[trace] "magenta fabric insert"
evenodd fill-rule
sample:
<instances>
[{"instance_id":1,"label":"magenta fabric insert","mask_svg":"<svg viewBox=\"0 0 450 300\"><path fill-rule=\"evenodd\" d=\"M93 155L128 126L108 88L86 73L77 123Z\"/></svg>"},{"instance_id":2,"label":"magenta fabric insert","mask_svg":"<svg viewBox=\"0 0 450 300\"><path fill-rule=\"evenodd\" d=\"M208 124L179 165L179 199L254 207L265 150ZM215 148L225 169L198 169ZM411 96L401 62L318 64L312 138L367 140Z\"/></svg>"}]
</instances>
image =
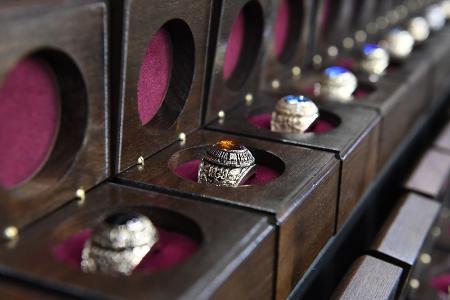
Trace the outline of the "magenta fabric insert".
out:
<instances>
[{"instance_id":1,"label":"magenta fabric insert","mask_svg":"<svg viewBox=\"0 0 450 300\"><path fill-rule=\"evenodd\" d=\"M196 252L199 247L199 243L185 235L176 232L158 228L159 236L159 241L154 245L152 249L143 259L140 264L136 267L136 271L149 272L158 272L167 269L188 259L192 254ZM55 258L73 268L80 268L82 252L84 244L91 234L91 229L84 229L71 236L52 249L53 254Z\"/></svg>"},{"instance_id":2,"label":"magenta fabric insert","mask_svg":"<svg viewBox=\"0 0 450 300\"><path fill-rule=\"evenodd\" d=\"M141 123L144 125L151 121L158 111L163 103L170 81L172 62L172 46L169 33L165 29L161 29L154 34L148 46L144 59L140 68L137 90L138 111Z\"/></svg>"},{"instance_id":3,"label":"magenta fabric insert","mask_svg":"<svg viewBox=\"0 0 450 300\"><path fill-rule=\"evenodd\" d=\"M448 294L448 288L450 285L450 273L442 273L444 274L437 275L432 278L431 283L434 288L440 292L446 294Z\"/></svg>"},{"instance_id":4,"label":"magenta fabric insert","mask_svg":"<svg viewBox=\"0 0 450 300\"><path fill-rule=\"evenodd\" d=\"M281 175L278 171L267 166L261 165L256 165L256 174L243 183L243 185L260 185L265 184L275 179ZM198 176L198 171L201 161L199 160L188 161L183 163L177 167L174 171L176 175L182 178L197 182Z\"/></svg>"},{"instance_id":5,"label":"magenta fabric insert","mask_svg":"<svg viewBox=\"0 0 450 300\"><path fill-rule=\"evenodd\" d=\"M334 123L324 118L319 116L316 120L306 132L312 132L310 133L320 134L325 133L330 131L336 127ZM270 126L272 115L271 113L263 113L261 114L253 115L248 118L248 122L255 127L262 129L270 130Z\"/></svg>"},{"instance_id":6,"label":"magenta fabric insert","mask_svg":"<svg viewBox=\"0 0 450 300\"><path fill-rule=\"evenodd\" d=\"M30 56L21 60L6 76L0 89L0 185L7 189L12 188L33 176L43 165L52 149L59 128L59 95L54 73L46 63L39 58Z\"/></svg>"},{"instance_id":7,"label":"magenta fabric insert","mask_svg":"<svg viewBox=\"0 0 450 300\"><path fill-rule=\"evenodd\" d=\"M223 75L224 79L227 80L230 78L238 63L242 50L244 39L245 29L245 25L244 14L242 10L238 16L233 23L231 31L228 40L224 58Z\"/></svg>"},{"instance_id":8,"label":"magenta fabric insert","mask_svg":"<svg viewBox=\"0 0 450 300\"><path fill-rule=\"evenodd\" d=\"M288 35L289 29L289 4L288 0L283 0L281 3L279 8L275 26L275 53L278 58L281 55L285 46Z\"/></svg>"}]
</instances>

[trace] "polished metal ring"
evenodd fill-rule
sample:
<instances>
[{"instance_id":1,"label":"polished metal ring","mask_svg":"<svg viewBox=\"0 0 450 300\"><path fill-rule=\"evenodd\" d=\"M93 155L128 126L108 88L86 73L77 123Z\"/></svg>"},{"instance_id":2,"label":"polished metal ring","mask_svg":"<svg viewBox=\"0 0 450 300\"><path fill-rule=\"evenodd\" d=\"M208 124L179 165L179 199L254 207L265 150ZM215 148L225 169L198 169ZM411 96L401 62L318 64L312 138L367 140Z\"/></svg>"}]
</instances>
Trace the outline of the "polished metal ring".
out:
<instances>
[{"instance_id":1,"label":"polished metal ring","mask_svg":"<svg viewBox=\"0 0 450 300\"><path fill-rule=\"evenodd\" d=\"M444 9L445 8L441 5L437 4L433 4L426 8L424 15L427 22L431 31L438 31L442 29L445 25L446 21L446 17Z\"/></svg>"},{"instance_id":2,"label":"polished metal ring","mask_svg":"<svg viewBox=\"0 0 450 300\"><path fill-rule=\"evenodd\" d=\"M272 114L271 125L271 131L278 132L305 132L314 122L319 116L319 112L318 108L312 100L307 97L300 95L296 96L290 95L281 98L277 103L275 109Z\"/></svg>"},{"instance_id":3,"label":"polished metal ring","mask_svg":"<svg viewBox=\"0 0 450 300\"><path fill-rule=\"evenodd\" d=\"M202 159L198 172L198 182L219 186L228 186L235 187L243 183L253 175L255 174L256 167L254 155L244 146L232 140L221 140L210 147Z\"/></svg>"},{"instance_id":4,"label":"polished metal ring","mask_svg":"<svg viewBox=\"0 0 450 300\"><path fill-rule=\"evenodd\" d=\"M158 231L151 221L145 216L141 214L130 212L121 212L110 215L93 229L91 237L85 242L82 254L81 268L84 272L89 273L100 272L115 275L130 275L136 267L156 243L159 238Z\"/></svg>"},{"instance_id":5,"label":"polished metal ring","mask_svg":"<svg viewBox=\"0 0 450 300\"><path fill-rule=\"evenodd\" d=\"M389 53L392 58L398 60L402 60L408 57L411 53L413 49L414 43L414 39L408 31L397 28L393 28L395 29L390 30L387 35L385 39L384 44L386 49Z\"/></svg>"},{"instance_id":6,"label":"polished metal ring","mask_svg":"<svg viewBox=\"0 0 450 300\"><path fill-rule=\"evenodd\" d=\"M363 45L362 50L362 56L359 65L361 70L366 73L371 74L378 76L383 75L385 71L389 64L389 55L385 49L376 44L370 44L368 43Z\"/></svg>"},{"instance_id":7,"label":"polished metal ring","mask_svg":"<svg viewBox=\"0 0 450 300\"><path fill-rule=\"evenodd\" d=\"M408 31L411 35L416 43L421 43L425 41L429 37L430 33L430 29L428 24L426 20L422 17L418 16L410 19L407 24L407 29Z\"/></svg>"},{"instance_id":8,"label":"polished metal ring","mask_svg":"<svg viewBox=\"0 0 450 300\"><path fill-rule=\"evenodd\" d=\"M337 100L343 102L347 102L353 99L352 93L353 94L357 87L357 79L355 75L350 71L344 67L336 66L332 66L325 69L321 76L320 83L320 95L333 100Z\"/></svg>"}]
</instances>

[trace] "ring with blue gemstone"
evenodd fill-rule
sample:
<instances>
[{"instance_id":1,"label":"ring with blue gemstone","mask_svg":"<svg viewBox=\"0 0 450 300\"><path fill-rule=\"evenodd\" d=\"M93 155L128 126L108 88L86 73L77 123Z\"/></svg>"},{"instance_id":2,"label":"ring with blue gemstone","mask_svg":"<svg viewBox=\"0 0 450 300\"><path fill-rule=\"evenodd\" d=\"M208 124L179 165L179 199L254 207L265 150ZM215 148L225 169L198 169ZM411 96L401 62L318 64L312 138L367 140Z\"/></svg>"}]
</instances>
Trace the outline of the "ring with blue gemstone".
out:
<instances>
[{"instance_id":1,"label":"ring with blue gemstone","mask_svg":"<svg viewBox=\"0 0 450 300\"><path fill-rule=\"evenodd\" d=\"M386 49L392 58L398 60L402 60L408 57L411 53L413 49L414 43L414 39L408 31L397 28L394 28L388 32L385 38L384 44Z\"/></svg>"},{"instance_id":2,"label":"ring with blue gemstone","mask_svg":"<svg viewBox=\"0 0 450 300\"><path fill-rule=\"evenodd\" d=\"M347 69L343 67L337 66L333 66L325 69L320 79L320 95L331 100L335 100L344 102L349 101L353 99L352 95L356 89L358 84L356 76L352 72Z\"/></svg>"},{"instance_id":3,"label":"ring with blue gemstone","mask_svg":"<svg viewBox=\"0 0 450 300\"><path fill-rule=\"evenodd\" d=\"M271 126L271 131L276 132L283 132L302 133L308 130L310 127L319 116L319 110L315 103L308 97L301 95L289 95L281 98L277 103L275 109L272 113Z\"/></svg>"},{"instance_id":4,"label":"ring with blue gemstone","mask_svg":"<svg viewBox=\"0 0 450 300\"><path fill-rule=\"evenodd\" d=\"M359 67L363 72L379 76L383 75L385 71L389 64L389 55L386 50L379 46L380 45L367 43L363 45L362 50L361 58L359 62Z\"/></svg>"}]
</instances>

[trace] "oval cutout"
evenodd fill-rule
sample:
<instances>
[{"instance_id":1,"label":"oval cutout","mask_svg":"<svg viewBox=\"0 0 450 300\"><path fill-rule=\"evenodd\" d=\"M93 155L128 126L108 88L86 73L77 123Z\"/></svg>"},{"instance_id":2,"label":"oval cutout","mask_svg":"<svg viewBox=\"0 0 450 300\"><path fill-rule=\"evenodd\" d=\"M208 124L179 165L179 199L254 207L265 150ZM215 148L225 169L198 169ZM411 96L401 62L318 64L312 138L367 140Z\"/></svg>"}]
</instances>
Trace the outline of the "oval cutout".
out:
<instances>
[{"instance_id":1,"label":"oval cutout","mask_svg":"<svg viewBox=\"0 0 450 300\"><path fill-rule=\"evenodd\" d=\"M223 77L228 87L232 89L238 89L244 84L250 73L258 56L257 54L260 48L262 40L264 22L263 21L263 11L258 1L249 1L242 9L234 21L228 39L224 57L223 70Z\"/></svg>"},{"instance_id":2,"label":"oval cutout","mask_svg":"<svg viewBox=\"0 0 450 300\"><path fill-rule=\"evenodd\" d=\"M66 54L58 50L49 49L38 51L24 58L6 75L0 94L1 106L0 110L2 129L7 131L0 133L0 163L2 167L0 173L0 186L6 189L17 188L25 184L34 184L40 187L47 187L58 181L71 166L81 146L87 124L87 91L80 71L72 59Z\"/></svg>"},{"instance_id":3,"label":"oval cutout","mask_svg":"<svg viewBox=\"0 0 450 300\"><path fill-rule=\"evenodd\" d=\"M278 12L275 25L275 32L274 36L275 38L274 49L276 56L280 62L287 63L292 59L295 54L302 31L304 14L303 4L301 1L293 0L282 0Z\"/></svg>"},{"instance_id":4,"label":"oval cutout","mask_svg":"<svg viewBox=\"0 0 450 300\"><path fill-rule=\"evenodd\" d=\"M195 47L192 33L188 25L183 21L179 19L173 19L164 24L152 37L149 42L143 61L140 68L137 86L137 103L139 118L143 126L150 130L158 131L166 129L170 127L175 123L185 104L190 92L195 69Z\"/></svg>"}]
</instances>

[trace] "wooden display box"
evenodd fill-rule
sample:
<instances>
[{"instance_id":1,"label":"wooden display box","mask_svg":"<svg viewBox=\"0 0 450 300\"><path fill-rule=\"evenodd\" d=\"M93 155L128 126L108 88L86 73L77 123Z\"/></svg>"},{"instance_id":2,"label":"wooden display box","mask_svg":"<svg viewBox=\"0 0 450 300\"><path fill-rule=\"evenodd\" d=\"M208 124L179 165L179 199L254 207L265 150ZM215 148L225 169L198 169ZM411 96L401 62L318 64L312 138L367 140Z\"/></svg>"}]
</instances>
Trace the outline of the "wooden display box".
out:
<instances>
[{"instance_id":1,"label":"wooden display box","mask_svg":"<svg viewBox=\"0 0 450 300\"><path fill-rule=\"evenodd\" d=\"M354 100L348 103L351 105L363 106L372 108L378 111L382 119L380 133L381 136L380 141L379 160L378 164L380 168L384 165L405 135L414 124L418 117L429 108L428 103L430 99L429 87L432 81L427 77L429 74L425 62L421 62L418 68L408 76L404 74L405 71L395 70L395 73L388 74L375 83L370 82L365 78L360 78L358 89L354 92ZM315 84L320 81L321 71L309 70L304 73L301 77L287 77L285 83L278 89L269 92L278 97L290 94L305 94L320 102L327 102L330 100L316 96Z\"/></svg>"},{"instance_id":2,"label":"wooden display box","mask_svg":"<svg viewBox=\"0 0 450 300\"><path fill-rule=\"evenodd\" d=\"M115 80L120 89L114 96L121 97L115 100L113 110L118 111L114 116L119 118L115 121L115 130L117 134L116 173L120 172L137 163L140 157L147 157L177 140L180 133L190 133L200 126L206 59L207 43L212 5L212 0L186 0L152 1L150 6L148 0L124 0L123 5L123 31L113 38L118 39L122 35L121 42L116 42L117 47L122 47L122 57L115 57L116 62L121 61L120 77ZM120 11L120 1L112 3L116 11ZM166 76L167 80L163 82L161 78ZM164 68L166 60L168 66ZM166 90L159 90L166 86ZM144 91L150 91L148 95Z\"/></svg>"},{"instance_id":3,"label":"wooden display box","mask_svg":"<svg viewBox=\"0 0 450 300\"><path fill-rule=\"evenodd\" d=\"M355 261L333 294L332 299L387 299L392 300L396 299L397 294L401 280L402 270L400 267L371 256L362 256Z\"/></svg>"},{"instance_id":4,"label":"wooden display box","mask_svg":"<svg viewBox=\"0 0 450 300\"><path fill-rule=\"evenodd\" d=\"M379 135L379 118L376 112L370 109L330 102L319 105L320 115L319 119L328 121L336 127L327 132L317 133L295 134L271 132L269 128L259 128L251 123L252 118L271 114L276 105L276 98L266 93L257 94L254 105L242 105L226 115L225 119L217 121L209 125L208 128L230 133L237 134L289 144L328 151L334 153L341 162L341 176L339 204L337 220L337 226L340 227L347 219L350 213L370 183L377 173L377 162Z\"/></svg>"},{"instance_id":5,"label":"wooden display box","mask_svg":"<svg viewBox=\"0 0 450 300\"><path fill-rule=\"evenodd\" d=\"M216 16L220 19L219 24L214 23L217 27L217 36L209 41L210 45L208 62L209 60L211 65L208 71L212 75L207 84L209 88L205 113L205 119L207 123L216 118L221 111L227 111L244 99L247 94L252 94L258 89L261 76L264 52L270 42L271 35L265 32L271 32L271 27L276 10L278 1L272 0L224 0L218 5Z\"/></svg>"},{"instance_id":6,"label":"wooden display box","mask_svg":"<svg viewBox=\"0 0 450 300\"><path fill-rule=\"evenodd\" d=\"M387 261L401 266L404 270L404 278L405 280L415 263L427 237L427 235L438 214L440 207L439 203L419 195L412 193L404 196L389 217L378 234L371 248L370 253Z\"/></svg>"},{"instance_id":7,"label":"wooden display box","mask_svg":"<svg viewBox=\"0 0 450 300\"><path fill-rule=\"evenodd\" d=\"M435 149L429 149L420 160L406 181L404 187L408 190L422 194L435 199L438 199L442 192L446 192L449 188L450 162L450 153L446 153Z\"/></svg>"},{"instance_id":8,"label":"wooden display box","mask_svg":"<svg viewBox=\"0 0 450 300\"><path fill-rule=\"evenodd\" d=\"M144 168L134 167L119 176L118 181L150 189L163 190L172 194L182 194L200 200L206 200L260 212L271 217L271 223L278 225L276 298L281 299L286 297L330 237L334 235L339 175L338 162L331 153L286 145L203 130L200 130L188 136L186 142L175 144L146 160ZM201 158L206 148L224 138L231 138L252 150L258 166L264 166L278 171L280 175L272 181L257 185L246 185L235 188L200 184L176 175L174 171L181 165ZM197 172L198 166L192 171Z\"/></svg>"},{"instance_id":9,"label":"wooden display box","mask_svg":"<svg viewBox=\"0 0 450 300\"><path fill-rule=\"evenodd\" d=\"M2 270L17 277L31 278L37 283L83 297L149 299L192 299L207 298L228 299L238 296L244 298L271 299L273 295L275 236L274 230L263 216L212 204L194 202L189 200L109 183L105 183L88 193L84 202L73 202L57 212L24 231L16 242L0 250L0 265ZM144 271L136 272L128 277L83 273L79 267L63 263L55 254L72 237L73 244L78 233L92 227L109 213L128 209L137 210L146 215L161 229L182 234L199 243L195 252L185 260L162 270L148 273ZM69 248L67 255L81 257L81 250Z\"/></svg>"},{"instance_id":10,"label":"wooden display box","mask_svg":"<svg viewBox=\"0 0 450 300\"><path fill-rule=\"evenodd\" d=\"M108 100L106 88L108 84L107 75L107 50L106 7L104 1L86 0L77 0L71 1L55 0L53 1L28 1L21 3L14 1L5 1L0 4L0 37L4 45L0 50L2 61L0 65L0 77L2 81L10 78L11 71L26 61L40 62L50 74L55 88L56 118L53 142L39 167L24 181L10 188L0 188L0 227L2 231L8 227L14 231L18 230L75 197L78 189L88 189L109 177ZM40 104L28 114L27 119L40 112L46 120L51 117L40 110L43 97L48 100L48 95L40 90L34 91L37 98L27 105ZM24 159L17 164L17 168L22 168L25 160L32 156L35 142L39 142L40 138L35 135L21 151ZM30 132L39 126L34 123L30 125ZM9 128L1 123L6 120L0 120L1 128ZM22 82L30 82L26 75ZM13 122L27 122L16 118ZM16 88L13 92L20 92L20 88Z\"/></svg>"}]
</instances>

